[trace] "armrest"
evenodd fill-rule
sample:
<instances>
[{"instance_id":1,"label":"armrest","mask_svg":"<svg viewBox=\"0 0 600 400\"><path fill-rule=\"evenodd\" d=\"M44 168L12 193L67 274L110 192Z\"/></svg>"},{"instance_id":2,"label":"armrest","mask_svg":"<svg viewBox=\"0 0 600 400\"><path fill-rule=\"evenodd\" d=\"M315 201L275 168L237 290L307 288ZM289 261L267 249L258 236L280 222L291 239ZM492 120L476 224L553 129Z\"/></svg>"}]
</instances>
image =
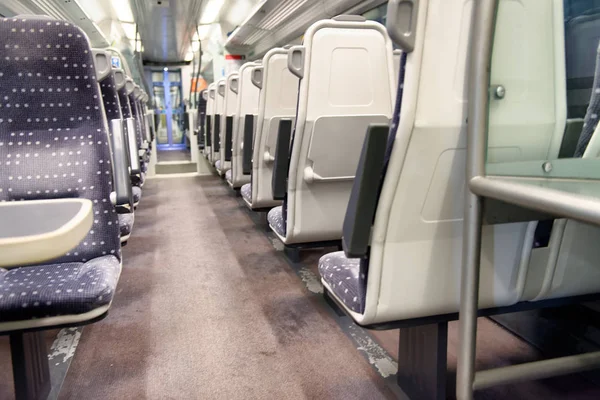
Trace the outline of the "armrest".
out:
<instances>
[{"instance_id":1,"label":"armrest","mask_svg":"<svg viewBox=\"0 0 600 400\"><path fill-rule=\"evenodd\" d=\"M0 267L11 267L36 264L59 257L78 245L81 240L86 236L92 225L93 220L92 209L92 201L85 199L56 199L54 200L37 200L0 203Z\"/></svg>"},{"instance_id":2,"label":"armrest","mask_svg":"<svg viewBox=\"0 0 600 400\"><path fill-rule=\"evenodd\" d=\"M244 175L250 175L252 167L253 144L254 124L254 119L255 115L250 114L245 115L244 124L243 149L243 156L242 169Z\"/></svg>"},{"instance_id":3,"label":"armrest","mask_svg":"<svg viewBox=\"0 0 600 400\"><path fill-rule=\"evenodd\" d=\"M287 191L287 185L291 137L292 129L292 119L281 119L279 123L275 157L273 169L272 184L273 200L283 200Z\"/></svg>"},{"instance_id":4,"label":"armrest","mask_svg":"<svg viewBox=\"0 0 600 400\"><path fill-rule=\"evenodd\" d=\"M363 145L343 225L342 238L343 249L347 257L355 258L362 257L366 255L379 195L379 188L384 166L384 157L386 149L389 129L388 125L372 124L368 127Z\"/></svg>"},{"instance_id":5,"label":"armrest","mask_svg":"<svg viewBox=\"0 0 600 400\"><path fill-rule=\"evenodd\" d=\"M225 161L231 161L232 153L232 145L233 123L233 116L226 116L225 135Z\"/></svg>"},{"instance_id":6,"label":"armrest","mask_svg":"<svg viewBox=\"0 0 600 400\"><path fill-rule=\"evenodd\" d=\"M129 173L129 161L122 121L120 118L110 120L112 156L113 166L114 184L116 196L116 208L118 213L129 212L133 209L133 201L132 196L131 181Z\"/></svg>"},{"instance_id":7,"label":"armrest","mask_svg":"<svg viewBox=\"0 0 600 400\"><path fill-rule=\"evenodd\" d=\"M312 166L307 166L304 170L304 179L306 183L317 183L322 182L326 183L331 182L346 182L353 181L355 177L353 176L326 177L321 176L315 172Z\"/></svg>"},{"instance_id":8,"label":"armrest","mask_svg":"<svg viewBox=\"0 0 600 400\"><path fill-rule=\"evenodd\" d=\"M126 131L127 143L129 152L129 156L132 176L139 175L141 171L140 166L137 144L135 133L135 120L132 118L126 118Z\"/></svg>"},{"instance_id":9,"label":"armrest","mask_svg":"<svg viewBox=\"0 0 600 400\"><path fill-rule=\"evenodd\" d=\"M212 146L212 136L211 138L212 132L212 117L209 115L207 115L206 120L206 146Z\"/></svg>"},{"instance_id":10,"label":"armrest","mask_svg":"<svg viewBox=\"0 0 600 400\"><path fill-rule=\"evenodd\" d=\"M213 153L221 151L220 150L220 123L221 117L219 114L215 114L214 127L214 132L213 149Z\"/></svg>"}]
</instances>

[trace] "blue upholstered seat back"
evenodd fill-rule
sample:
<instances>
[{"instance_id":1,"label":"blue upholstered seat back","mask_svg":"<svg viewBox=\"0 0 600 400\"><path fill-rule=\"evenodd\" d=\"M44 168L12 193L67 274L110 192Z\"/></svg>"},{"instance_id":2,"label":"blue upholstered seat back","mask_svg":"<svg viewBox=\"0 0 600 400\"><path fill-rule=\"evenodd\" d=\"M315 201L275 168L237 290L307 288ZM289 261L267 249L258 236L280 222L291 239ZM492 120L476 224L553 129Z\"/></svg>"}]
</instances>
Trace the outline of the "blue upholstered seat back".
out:
<instances>
[{"instance_id":1,"label":"blue upholstered seat back","mask_svg":"<svg viewBox=\"0 0 600 400\"><path fill-rule=\"evenodd\" d=\"M94 223L86 238L74 249L55 262L79 262L110 254L120 257L120 247L118 218L109 198L112 188L112 169L106 122L102 109L100 89L96 79L91 49L86 36L80 29L67 22L29 17L0 19L1 54L0 61L0 201L66 198L86 198L93 201Z\"/></svg>"}]
</instances>

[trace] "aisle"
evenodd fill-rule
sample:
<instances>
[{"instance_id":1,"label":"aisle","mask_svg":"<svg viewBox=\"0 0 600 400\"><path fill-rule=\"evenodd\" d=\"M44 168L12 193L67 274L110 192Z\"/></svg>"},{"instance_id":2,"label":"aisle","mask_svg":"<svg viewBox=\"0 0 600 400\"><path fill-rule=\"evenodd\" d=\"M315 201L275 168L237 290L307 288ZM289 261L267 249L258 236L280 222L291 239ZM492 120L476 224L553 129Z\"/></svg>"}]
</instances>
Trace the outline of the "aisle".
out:
<instances>
[{"instance_id":1,"label":"aisle","mask_svg":"<svg viewBox=\"0 0 600 400\"><path fill-rule=\"evenodd\" d=\"M362 399L393 398L385 383L330 316L330 311L308 294L306 288L287 264L280 252L276 252L262 229L253 222L228 187L216 177L153 179L144 187L144 197L136 214L134 233L123 251L124 267L117 295L109 315L103 322L85 328L61 394L60 399L176 398L181 399Z\"/></svg>"}]
</instances>

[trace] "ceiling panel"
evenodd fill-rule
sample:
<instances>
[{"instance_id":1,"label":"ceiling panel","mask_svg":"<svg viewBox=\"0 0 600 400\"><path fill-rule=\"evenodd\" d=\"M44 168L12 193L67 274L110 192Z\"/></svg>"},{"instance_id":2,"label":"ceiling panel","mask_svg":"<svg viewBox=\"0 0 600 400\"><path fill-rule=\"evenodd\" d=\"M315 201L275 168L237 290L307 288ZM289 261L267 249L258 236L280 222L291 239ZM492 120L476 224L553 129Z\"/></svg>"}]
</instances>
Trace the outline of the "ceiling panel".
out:
<instances>
[{"instance_id":1,"label":"ceiling panel","mask_svg":"<svg viewBox=\"0 0 600 400\"><path fill-rule=\"evenodd\" d=\"M143 59L147 61L163 63L172 62L182 62L189 48L196 26L200 12L202 0L132 0L132 8L144 48Z\"/></svg>"}]
</instances>

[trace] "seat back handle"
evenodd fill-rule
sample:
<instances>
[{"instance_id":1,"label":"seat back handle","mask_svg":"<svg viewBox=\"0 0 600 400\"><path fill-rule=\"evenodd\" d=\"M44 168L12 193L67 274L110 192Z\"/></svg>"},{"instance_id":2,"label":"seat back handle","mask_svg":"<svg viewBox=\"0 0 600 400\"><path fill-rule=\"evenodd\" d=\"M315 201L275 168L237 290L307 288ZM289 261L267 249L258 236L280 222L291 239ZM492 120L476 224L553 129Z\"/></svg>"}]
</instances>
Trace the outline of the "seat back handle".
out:
<instances>
[{"instance_id":1,"label":"seat back handle","mask_svg":"<svg viewBox=\"0 0 600 400\"><path fill-rule=\"evenodd\" d=\"M254 124L254 120L255 116L252 114L247 114L244 118L243 146L242 153L243 157L242 164L242 171L244 175L251 175L252 165Z\"/></svg>"},{"instance_id":2,"label":"seat back handle","mask_svg":"<svg viewBox=\"0 0 600 400\"><path fill-rule=\"evenodd\" d=\"M379 186L384 167L384 160L389 130L389 126L384 124L372 124L368 127L359 160L352 190L347 208L343 225L342 238L343 249L347 257L357 258L366 256L370 238L372 226L378 201Z\"/></svg>"},{"instance_id":3,"label":"seat back handle","mask_svg":"<svg viewBox=\"0 0 600 400\"><path fill-rule=\"evenodd\" d=\"M291 136L292 134L292 120L286 118L279 121L277 140L276 145L275 158L273 164L272 186L273 200L283 200L287 191L287 185L289 162Z\"/></svg>"}]
</instances>

